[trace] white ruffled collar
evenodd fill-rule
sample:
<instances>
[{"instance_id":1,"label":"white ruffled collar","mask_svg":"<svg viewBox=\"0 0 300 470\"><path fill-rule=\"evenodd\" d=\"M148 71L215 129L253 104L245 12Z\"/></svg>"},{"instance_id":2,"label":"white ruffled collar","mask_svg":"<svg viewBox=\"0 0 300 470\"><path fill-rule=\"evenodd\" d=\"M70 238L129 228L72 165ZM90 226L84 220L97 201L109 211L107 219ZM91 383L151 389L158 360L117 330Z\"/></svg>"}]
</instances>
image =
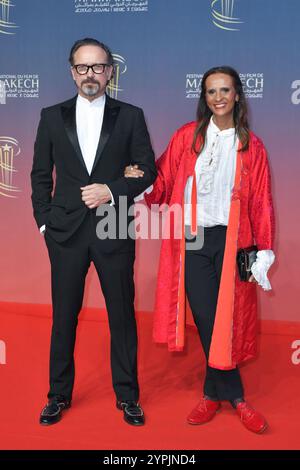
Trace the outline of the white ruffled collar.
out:
<instances>
[{"instance_id":1,"label":"white ruffled collar","mask_svg":"<svg viewBox=\"0 0 300 470\"><path fill-rule=\"evenodd\" d=\"M213 120L213 116L211 116L210 121L210 122L207 129L207 133L209 133L212 135L217 134L222 137L231 136L235 134L235 128L229 128L224 130L220 130L214 122Z\"/></svg>"},{"instance_id":2,"label":"white ruffled collar","mask_svg":"<svg viewBox=\"0 0 300 470\"><path fill-rule=\"evenodd\" d=\"M197 184L197 192L204 194L211 192L213 186L214 176L220 160L222 147L219 142L224 138L231 137L234 146L235 140L235 128L231 128L223 130L220 130L214 122L212 115L207 130L206 143L204 148L199 157L199 162Z\"/></svg>"}]
</instances>

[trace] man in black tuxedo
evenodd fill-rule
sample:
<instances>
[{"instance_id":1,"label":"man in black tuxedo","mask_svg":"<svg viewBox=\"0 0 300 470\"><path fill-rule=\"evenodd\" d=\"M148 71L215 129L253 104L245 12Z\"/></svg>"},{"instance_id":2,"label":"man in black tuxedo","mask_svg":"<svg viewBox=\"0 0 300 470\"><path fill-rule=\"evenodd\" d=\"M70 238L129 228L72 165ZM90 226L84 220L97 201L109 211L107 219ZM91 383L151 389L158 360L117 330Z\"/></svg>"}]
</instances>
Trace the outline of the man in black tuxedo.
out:
<instances>
[{"instance_id":1,"label":"man in black tuxedo","mask_svg":"<svg viewBox=\"0 0 300 470\"><path fill-rule=\"evenodd\" d=\"M126 422L135 425L144 425L144 413L138 402L139 392L137 373L137 338L134 308L134 290L133 271L135 252L135 241L129 237L99 238L96 233L97 217L96 210L102 204L113 205L118 219L119 197L126 197L128 206L133 203L133 198L146 189L156 178L154 156L142 109L110 98L105 92L113 71L113 57L108 47L94 39L86 38L75 42L70 53L71 72L79 94L70 100L42 110L35 143L33 165L31 175L34 216L40 231L44 234L51 264L53 319L50 358L50 389L48 395L48 403L41 412L40 424L47 425L56 423L62 417L62 411L71 405L75 371L73 357L78 316L82 306L85 278L91 261L95 265L107 307L111 337L111 362L113 385L117 401L117 407L123 411ZM124 178L123 171L128 164L137 164L145 172L142 178ZM121 214L129 225L131 218L125 214ZM56 172L55 185L53 177L54 166Z\"/></svg>"}]
</instances>

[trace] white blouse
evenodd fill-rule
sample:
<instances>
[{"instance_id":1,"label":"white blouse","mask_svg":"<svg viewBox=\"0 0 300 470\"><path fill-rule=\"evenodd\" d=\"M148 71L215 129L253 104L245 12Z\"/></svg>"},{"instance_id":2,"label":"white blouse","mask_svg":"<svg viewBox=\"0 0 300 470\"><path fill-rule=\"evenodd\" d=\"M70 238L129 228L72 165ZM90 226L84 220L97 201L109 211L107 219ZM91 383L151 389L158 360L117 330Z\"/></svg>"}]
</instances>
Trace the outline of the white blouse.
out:
<instances>
[{"instance_id":1,"label":"white blouse","mask_svg":"<svg viewBox=\"0 0 300 470\"><path fill-rule=\"evenodd\" d=\"M239 142L234 128L224 130L220 130L215 124L211 118L207 131L205 145L196 163L195 170L197 182L197 225L207 227L211 227L217 225L228 225L231 197L231 193L234 186L237 150ZM257 259L251 269L252 274L260 286L265 290L271 290L271 285L267 277L267 271L275 260L275 256L272 250L260 250L257 254ZM193 176L188 178L185 189L185 225L191 226L191 197Z\"/></svg>"},{"instance_id":2,"label":"white blouse","mask_svg":"<svg viewBox=\"0 0 300 470\"><path fill-rule=\"evenodd\" d=\"M207 131L205 146L196 162L195 170L197 182L197 225L207 227L211 227L217 225L228 225L229 214L231 198L231 192L234 185L237 149L239 140L236 136L234 128L227 129L222 131L216 126L211 118ZM191 197L193 176L190 176L187 181L185 189L185 225L191 225Z\"/></svg>"}]
</instances>

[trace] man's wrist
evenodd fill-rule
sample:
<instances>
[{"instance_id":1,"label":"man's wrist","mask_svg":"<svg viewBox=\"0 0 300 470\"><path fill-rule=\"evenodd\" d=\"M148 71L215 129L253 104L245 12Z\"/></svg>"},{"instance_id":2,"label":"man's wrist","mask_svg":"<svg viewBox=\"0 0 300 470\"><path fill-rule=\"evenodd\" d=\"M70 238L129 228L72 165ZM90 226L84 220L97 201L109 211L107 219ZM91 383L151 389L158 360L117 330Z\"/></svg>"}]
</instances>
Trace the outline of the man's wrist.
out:
<instances>
[{"instance_id":1,"label":"man's wrist","mask_svg":"<svg viewBox=\"0 0 300 470\"><path fill-rule=\"evenodd\" d=\"M115 205L115 203L113 195L108 185L105 184L104 186L106 187L110 195L110 199L111 203L110 202L111 207L113 205Z\"/></svg>"}]
</instances>

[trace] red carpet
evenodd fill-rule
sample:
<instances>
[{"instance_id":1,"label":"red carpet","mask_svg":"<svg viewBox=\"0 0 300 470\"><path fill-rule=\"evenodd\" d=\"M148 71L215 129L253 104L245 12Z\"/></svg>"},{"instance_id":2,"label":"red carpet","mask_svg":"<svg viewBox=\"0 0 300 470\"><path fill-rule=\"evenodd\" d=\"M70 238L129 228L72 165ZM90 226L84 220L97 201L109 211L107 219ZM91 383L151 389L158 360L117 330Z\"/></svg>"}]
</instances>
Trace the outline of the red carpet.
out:
<instances>
[{"instance_id":1,"label":"red carpet","mask_svg":"<svg viewBox=\"0 0 300 470\"><path fill-rule=\"evenodd\" d=\"M248 400L267 417L270 428L264 435L255 435L246 430L239 421L233 409L225 402L222 410L211 423L201 426L190 426L184 420L201 395L204 361L195 329L189 327L187 350L182 354L168 353L165 347L153 344L151 337L151 314L138 314L139 344L139 371L141 390L141 403L145 409L147 424L140 428L131 427L125 423L121 412L115 408L115 400L112 388L109 364L109 333L105 315L99 311L85 312L82 316L85 320L79 322L76 352L76 380L72 408L64 413L63 421L51 427L41 427L38 422L39 413L46 400L48 377L48 357L50 330L49 308L24 306L15 313L14 305L2 304L0 316L0 339L6 344L6 364L0 364L1 387L0 392L1 419L0 430L0 449L217 449L299 449L300 395L300 365L294 365L291 360L293 341L300 339L300 332L292 329L285 335L263 333L260 337L260 353L259 358L241 369Z\"/></svg>"}]
</instances>

